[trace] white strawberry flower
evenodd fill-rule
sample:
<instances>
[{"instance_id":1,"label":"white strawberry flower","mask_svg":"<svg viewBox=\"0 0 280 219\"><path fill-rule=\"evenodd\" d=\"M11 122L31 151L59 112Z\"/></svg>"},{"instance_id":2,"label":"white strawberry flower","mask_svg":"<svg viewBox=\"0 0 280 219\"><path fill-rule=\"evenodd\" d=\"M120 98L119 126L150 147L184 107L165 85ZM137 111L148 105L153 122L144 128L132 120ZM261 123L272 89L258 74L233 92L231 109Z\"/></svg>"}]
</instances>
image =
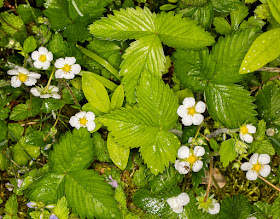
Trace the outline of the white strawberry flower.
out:
<instances>
[{"instance_id":1,"label":"white strawberry flower","mask_svg":"<svg viewBox=\"0 0 280 219\"><path fill-rule=\"evenodd\" d=\"M254 153L251 157L249 161L250 162L246 162L241 165L241 169L244 171L248 171L246 174L246 178L249 180L256 180L259 174L260 175L263 177L267 177L270 173L271 171L271 167L267 164L270 163L270 156L267 154L262 154Z\"/></svg>"},{"instance_id":2,"label":"white strawberry flower","mask_svg":"<svg viewBox=\"0 0 280 219\"><path fill-rule=\"evenodd\" d=\"M246 124L248 125L244 125L240 127L240 139L244 141L245 142L250 143L254 140L253 139L252 133L253 135L256 131L256 127L250 124Z\"/></svg>"},{"instance_id":3,"label":"white strawberry flower","mask_svg":"<svg viewBox=\"0 0 280 219\"><path fill-rule=\"evenodd\" d=\"M58 78L73 79L77 73L78 75L81 70L81 66L79 64L75 64L76 60L74 57L65 57L65 59L61 58L57 59L55 63L55 67L59 69L55 72L55 77Z\"/></svg>"},{"instance_id":4,"label":"white strawberry flower","mask_svg":"<svg viewBox=\"0 0 280 219\"><path fill-rule=\"evenodd\" d=\"M183 207L188 204L190 200L189 196L185 193L183 193L179 194L176 198L175 196L171 198L169 198L168 197L167 202L172 209L173 211L174 212L179 214L183 212L184 208Z\"/></svg>"},{"instance_id":5,"label":"white strawberry flower","mask_svg":"<svg viewBox=\"0 0 280 219\"><path fill-rule=\"evenodd\" d=\"M78 129L82 127L83 127L87 128L88 131L93 131L95 129L96 125L94 121L95 119L95 114L92 112L88 112L82 111L78 113L77 113L73 116L70 118L69 122L71 126L76 128Z\"/></svg>"},{"instance_id":6,"label":"white strawberry flower","mask_svg":"<svg viewBox=\"0 0 280 219\"><path fill-rule=\"evenodd\" d=\"M220 211L220 203L216 202L211 206L213 207L209 207L208 212L208 213L213 215L219 213Z\"/></svg>"},{"instance_id":7,"label":"white strawberry flower","mask_svg":"<svg viewBox=\"0 0 280 219\"><path fill-rule=\"evenodd\" d=\"M204 113L206 108L206 104L204 102L200 101L196 103L195 104L195 99L192 97L188 97L184 99L183 104L182 106L181 104L177 110L177 114L182 118L182 122L185 126L189 126L193 124L195 125L199 125L203 122L204 118L204 116L200 113Z\"/></svg>"},{"instance_id":8,"label":"white strawberry flower","mask_svg":"<svg viewBox=\"0 0 280 219\"><path fill-rule=\"evenodd\" d=\"M35 61L34 62L33 64L35 68L40 69L47 70L50 66L51 62L53 59L53 54L47 50L48 49L44 47L41 47L37 50L39 51L35 51L31 54L31 58Z\"/></svg>"},{"instance_id":9,"label":"white strawberry flower","mask_svg":"<svg viewBox=\"0 0 280 219\"><path fill-rule=\"evenodd\" d=\"M178 170L180 174L186 174L188 173L191 168L193 172L198 172L203 166L203 162L201 161L202 157L205 153L205 149L203 147L199 146L195 146L193 150L188 148L187 146L183 146L179 148L177 156L181 159L180 160L176 160L174 165L176 170Z\"/></svg>"},{"instance_id":10,"label":"white strawberry flower","mask_svg":"<svg viewBox=\"0 0 280 219\"><path fill-rule=\"evenodd\" d=\"M61 99L61 96L58 94L59 88L55 86L51 85L50 85L46 91L46 88L42 86L40 87L34 87L30 89L30 91L34 96L42 98L49 98L51 97L55 99Z\"/></svg>"},{"instance_id":11,"label":"white strawberry flower","mask_svg":"<svg viewBox=\"0 0 280 219\"><path fill-rule=\"evenodd\" d=\"M41 76L40 74L34 72L30 72L26 69L22 67L18 67L7 71L8 74L13 76L11 79L11 86L15 88L20 87L23 82L26 86L31 86L35 85L37 81Z\"/></svg>"}]
</instances>

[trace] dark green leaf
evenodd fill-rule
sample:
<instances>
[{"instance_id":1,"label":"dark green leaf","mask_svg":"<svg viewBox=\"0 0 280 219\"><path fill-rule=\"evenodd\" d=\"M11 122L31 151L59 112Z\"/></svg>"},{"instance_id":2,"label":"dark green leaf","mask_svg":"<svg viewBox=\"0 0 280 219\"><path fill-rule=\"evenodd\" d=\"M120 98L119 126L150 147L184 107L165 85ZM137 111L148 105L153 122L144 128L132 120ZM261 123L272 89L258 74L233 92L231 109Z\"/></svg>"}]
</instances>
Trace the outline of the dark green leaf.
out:
<instances>
[{"instance_id":1,"label":"dark green leaf","mask_svg":"<svg viewBox=\"0 0 280 219\"><path fill-rule=\"evenodd\" d=\"M35 40L34 36L29 36L25 41L24 40L23 49L26 54L32 52L36 49L37 45L36 38Z\"/></svg>"},{"instance_id":2,"label":"dark green leaf","mask_svg":"<svg viewBox=\"0 0 280 219\"><path fill-rule=\"evenodd\" d=\"M275 150L273 146L270 141L271 140L263 140L259 141L253 141L250 146L251 146L248 152L251 153L267 154L272 156L273 155L275 154Z\"/></svg>"},{"instance_id":3,"label":"dark green leaf","mask_svg":"<svg viewBox=\"0 0 280 219\"><path fill-rule=\"evenodd\" d=\"M257 218L260 219L264 219L271 218L272 216L271 209L271 205L268 205L270 204L263 202L259 201L255 203L254 204L253 208L255 212L256 210L256 214L252 214Z\"/></svg>"},{"instance_id":4,"label":"dark green leaf","mask_svg":"<svg viewBox=\"0 0 280 219\"><path fill-rule=\"evenodd\" d=\"M224 167L226 167L230 164L229 163L236 159L238 155L235 150L235 140L233 139L228 139L230 140L223 141L221 144L219 153L220 155L220 159L223 164Z\"/></svg>"},{"instance_id":5,"label":"dark green leaf","mask_svg":"<svg viewBox=\"0 0 280 219\"><path fill-rule=\"evenodd\" d=\"M40 9L34 9L34 8L29 6L25 4L21 4L19 5L18 6L16 10L18 14L19 14L21 18L24 22L26 24L30 23L30 22L34 21L34 16L33 18L32 11L36 17L38 17L42 16L42 13Z\"/></svg>"},{"instance_id":6,"label":"dark green leaf","mask_svg":"<svg viewBox=\"0 0 280 219\"><path fill-rule=\"evenodd\" d=\"M5 205L5 209L4 210L7 215L12 216L17 216L18 208L17 196L14 193L12 196L11 195Z\"/></svg>"},{"instance_id":7,"label":"dark green leaf","mask_svg":"<svg viewBox=\"0 0 280 219\"><path fill-rule=\"evenodd\" d=\"M214 7L217 11L222 12L230 12L232 10L237 9L238 6L242 4L239 0L211 0Z\"/></svg>"},{"instance_id":8,"label":"dark green leaf","mask_svg":"<svg viewBox=\"0 0 280 219\"><path fill-rule=\"evenodd\" d=\"M278 196L273 203L271 210L271 212L273 216L273 218L280 218L280 197Z\"/></svg>"},{"instance_id":9,"label":"dark green leaf","mask_svg":"<svg viewBox=\"0 0 280 219\"><path fill-rule=\"evenodd\" d=\"M52 113L52 111L57 111L57 110L62 108L65 104L65 102L63 100L50 98L51 99L45 99L43 102L42 107L41 109L43 113Z\"/></svg>"},{"instance_id":10,"label":"dark green leaf","mask_svg":"<svg viewBox=\"0 0 280 219\"><path fill-rule=\"evenodd\" d=\"M60 34L56 32L56 33L52 35L52 38L49 43L48 46L49 51L52 52L54 57L57 58L64 57L71 54L68 53L70 53L69 49L68 44L67 42L63 40L63 38Z\"/></svg>"},{"instance_id":11,"label":"dark green leaf","mask_svg":"<svg viewBox=\"0 0 280 219\"><path fill-rule=\"evenodd\" d=\"M94 146L94 155L98 161L99 160L101 162L111 162L111 161L108 150L106 146L106 144L102 137L100 133L96 132L95 131L92 135L93 142Z\"/></svg>"}]
</instances>

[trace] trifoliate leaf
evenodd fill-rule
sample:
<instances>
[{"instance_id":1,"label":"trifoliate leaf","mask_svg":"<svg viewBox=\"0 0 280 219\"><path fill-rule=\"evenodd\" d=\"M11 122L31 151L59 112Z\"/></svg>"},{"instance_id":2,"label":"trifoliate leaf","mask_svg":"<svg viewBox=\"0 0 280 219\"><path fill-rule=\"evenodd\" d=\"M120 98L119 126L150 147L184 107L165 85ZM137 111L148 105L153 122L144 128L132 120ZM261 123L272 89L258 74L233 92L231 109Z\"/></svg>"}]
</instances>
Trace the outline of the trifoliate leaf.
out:
<instances>
[{"instance_id":1,"label":"trifoliate leaf","mask_svg":"<svg viewBox=\"0 0 280 219\"><path fill-rule=\"evenodd\" d=\"M247 53L243 61L239 71L240 74L246 74L257 70L276 58L280 55L280 50L276 48L280 47L280 28L276 28L278 29L273 29L266 32L259 36L254 42Z\"/></svg>"},{"instance_id":2,"label":"trifoliate leaf","mask_svg":"<svg viewBox=\"0 0 280 219\"><path fill-rule=\"evenodd\" d=\"M280 218L280 197L278 196L273 203L271 208L271 212L273 216L273 218Z\"/></svg>"},{"instance_id":3,"label":"trifoliate leaf","mask_svg":"<svg viewBox=\"0 0 280 219\"><path fill-rule=\"evenodd\" d=\"M158 14L155 20L156 31L157 32L162 43L174 48L195 49L200 48L211 45L215 42L213 37L201 27L197 26L196 22L195 22L188 18L182 18L182 14L174 15L174 12L167 13L163 12Z\"/></svg>"},{"instance_id":4,"label":"trifoliate leaf","mask_svg":"<svg viewBox=\"0 0 280 219\"><path fill-rule=\"evenodd\" d=\"M241 5L239 6L238 6L236 10L232 10L230 13L231 23L231 25L234 30L238 30L238 28L241 23L244 19L244 18L248 16L249 12L248 11L248 7L244 6L246 5Z\"/></svg>"},{"instance_id":5,"label":"trifoliate leaf","mask_svg":"<svg viewBox=\"0 0 280 219\"><path fill-rule=\"evenodd\" d=\"M259 115L259 117L265 120L269 125L272 124L280 124L280 119L279 115L280 111L280 89L276 86L272 84L263 87L256 96L256 105L259 107L257 108Z\"/></svg>"},{"instance_id":6,"label":"trifoliate leaf","mask_svg":"<svg viewBox=\"0 0 280 219\"><path fill-rule=\"evenodd\" d=\"M128 148L134 148L141 147L140 151L145 162L154 174L161 172L169 165L169 161L174 162L179 144L180 144L176 136L168 131L168 130L174 126L178 117L176 113L178 105L177 100L172 90L159 79L158 77L149 75L144 77L141 81L142 86L137 91L137 95L140 108L121 108L120 110L116 110L109 114L104 115L100 120L112 133L116 141L120 146L124 146Z\"/></svg>"},{"instance_id":7,"label":"trifoliate leaf","mask_svg":"<svg viewBox=\"0 0 280 219\"><path fill-rule=\"evenodd\" d=\"M114 194L112 190L110 185L105 182L103 177L102 177L96 172L92 170L80 170L82 171L70 172L65 176L65 192L68 204L73 210L76 213L82 218L116 218L120 218L119 211L115 199L113 198Z\"/></svg>"},{"instance_id":8,"label":"trifoliate leaf","mask_svg":"<svg viewBox=\"0 0 280 219\"><path fill-rule=\"evenodd\" d=\"M262 140L260 141L253 141L250 146L251 146L249 150L247 151L250 153L267 154L271 156L275 154L275 150L273 146L269 140Z\"/></svg>"},{"instance_id":9,"label":"trifoliate leaf","mask_svg":"<svg viewBox=\"0 0 280 219\"><path fill-rule=\"evenodd\" d=\"M37 182L31 186L28 194L29 200L37 202L41 201L46 204L53 204L57 202L57 200L63 196L64 184L64 175L59 175L55 173L48 173L41 177Z\"/></svg>"},{"instance_id":10,"label":"trifoliate leaf","mask_svg":"<svg viewBox=\"0 0 280 219\"><path fill-rule=\"evenodd\" d=\"M232 28L231 26L225 18L221 17L215 17L213 21L213 23L215 27L216 32L218 32L220 34L224 35L228 34L232 32Z\"/></svg>"},{"instance_id":11,"label":"trifoliate leaf","mask_svg":"<svg viewBox=\"0 0 280 219\"><path fill-rule=\"evenodd\" d=\"M280 23L280 2L276 0L267 0L267 2L269 6L271 12L273 16L278 23Z\"/></svg>"},{"instance_id":12,"label":"trifoliate leaf","mask_svg":"<svg viewBox=\"0 0 280 219\"><path fill-rule=\"evenodd\" d=\"M242 195L237 195L239 196L227 197L221 201L220 219L221 218L233 218L246 219L251 214L251 210L252 208L250 203L247 198L246 198Z\"/></svg>"},{"instance_id":13,"label":"trifoliate leaf","mask_svg":"<svg viewBox=\"0 0 280 219\"><path fill-rule=\"evenodd\" d=\"M52 210L53 212L58 218L63 219L68 219L69 217L69 210L67 206L67 201L65 197L63 197L59 200L58 200L57 204L55 206Z\"/></svg>"},{"instance_id":14,"label":"trifoliate leaf","mask_svg":"<svg viewBox=\"0 0 280 219\"><path fill-rule=\"evenodd\" d=\"M107 146L109 153L110 157L115 165L122 170L123 170L126 168L130 152L130 149L123 146L119 146L118 143L116 143L113 136L112 136L110 132L108 135L107 142Z\"/></svg>"},{"instance_id":15,"label":"trifoliate leaf","mask_svg":"<svg viewBox=\"0 0 280 219\"><path fill-rule=\"evenodd\" d=\"M15 216L17 216L18 208L17 196L14 193L13 195L9 197L8 201L6 202L4 211L6 214L7 215L12 216L10 217Z\"/></svg>"},{"instance_id":16,"label":"trifoliate leaf","mask_svg":"<svg viewBox=\"0 0 280 219\"><path fill-rule=\"evenodd\" d=\"M84 73L82 77L82 86L84 94L90 104L98 110L102 112L106 113L110 111L110 102L108 94L105 88L101 82L100 82L93 76L89 73Z\"/></svg>"},{"instance_id":17,"label":"trifoliate leaf","mask_svg":"<svg viewBox=\"0 0 280 219\"><path fill-rule=\"evenodd\" d=\"M62 138L59 143L53 146L53 150L50 156L50 160L53 170L57 173L63 174L70 171L75 171L83 169L89 167L90 163L93 159L94 155L93 144L92 140L90 137L90 133L85 128L81 128L78 130L74 128L73 133L67 132Z\"/></svg>"},{"instance_id":18,"label":"trifoliate leaf","mask_svg":"<svg viewBox=\"0 0 280 219\"><path fill-rule=\"evenodd\" d=\"M271 218L272 216L271 207L273 207L269 204L264 202L259 201L255 203L254 202L253 208L255 212L253 215L257 218L260 219L264 219Z\"/></svg>"},{"instance_id":19,"label":"trifoliate leaf","mask_svg":"<svg viewBox=\"0 0 280 219\"><path fill-rule=\"evenodd\" d=\"M34 51L36 49L37 45L36 38L35 40L34 36L30 36L24 41L23 48L24 52L27 54Z\"/></svg>"},{"instance_id":20,"label":"trifoliate leaf","mask_svg":"<svg viewBox=\"0 0 280 219\"><path fill-rule=\"evenodd\" d=\"M208 108L210 114L214 120L218 120L220 122L224 125L230 128L236 128L241 126L245 122L249 123L253 123L257 120L255 117L257 113L254 109L255 105L253 104L254 98L250 96L250 92L244 89L240 86L232 84L233 85L219 85L212 83L214 84L209 84L205 91L205 97Z\"/></svg>"},{"instance_id":21,"label":"trifoliate leaf","mask_svg":"<svg viewBox=\"0 0 280 219\"><path fill-rule=\"evenodd\" d=\"M106 144L101 135L99 132L95 132L92 134L92 138L94 146L94 154L95 158L101 162L111 162L111 159L108 150L106 146Z\"/></svg>"},{"instance_id":22,"label":"trifoliate leaf","mask_svg":"<svg viewBox=\"0 0 280 219\"><path fill-rule=\"evenodd\" d=\"M230 164L229 163L236 159L238 155L235 150L235 140L233 139L228 139L230 140L223 141L221 144L219 152L220 156L220 159L223 164L224 167L226 167Z\"/></svg>"}]
</instances>

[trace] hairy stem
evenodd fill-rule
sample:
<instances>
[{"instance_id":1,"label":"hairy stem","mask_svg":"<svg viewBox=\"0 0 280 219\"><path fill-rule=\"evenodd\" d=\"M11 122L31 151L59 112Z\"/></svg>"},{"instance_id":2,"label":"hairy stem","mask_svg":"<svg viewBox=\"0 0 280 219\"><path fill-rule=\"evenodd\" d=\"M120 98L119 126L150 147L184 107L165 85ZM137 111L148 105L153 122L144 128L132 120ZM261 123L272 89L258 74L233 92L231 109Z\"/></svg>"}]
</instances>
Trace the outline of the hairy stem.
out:
<instances>
[{"instance_id":1,"label":"hairy stem","mask_svg":"<svg viewBox=\"0 0 280 219\"><path fill-rule=\"evenodd\" d=\"M213 159L211 156L210 164L210 168L209 179L206 193L205 197L204 202L206 202L209 196L209 194L211 186L212 175L213 167Z\"/></svg>"},{"instance_id":2,"label":"hairy stem","mask_svg":"<svg viewBox=\"0 0 280 219\"><path fill-rule=\"evenodd\" d=\"M77 106L81 107L81 106L78 102L69 85L64 79L60 79L60 80L65 86L69 91L71 96L72 96L72 97L74 101Z\"/></svg>"},{"instance_id":3,"label":"hairy stem","mask_svg":"<svg viewBox=\"0 0 280 219\"><path fill-rule=\"evenodd\" d=\"M275 189L280 192L280 188L277 187L265 179L259 175L257 176L269 185Z\"/></svg>"}]
</instances>

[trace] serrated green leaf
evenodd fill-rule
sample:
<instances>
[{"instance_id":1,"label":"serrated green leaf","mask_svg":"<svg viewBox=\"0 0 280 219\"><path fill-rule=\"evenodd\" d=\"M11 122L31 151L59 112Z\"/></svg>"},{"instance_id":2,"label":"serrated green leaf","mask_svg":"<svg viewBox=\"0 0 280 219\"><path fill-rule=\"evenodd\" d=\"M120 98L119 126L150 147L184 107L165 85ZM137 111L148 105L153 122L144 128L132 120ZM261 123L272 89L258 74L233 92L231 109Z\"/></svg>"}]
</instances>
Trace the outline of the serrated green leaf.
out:
<instances>
[{"instance_id":1,"label":"serrated green leaf","mask_svg":"<svg viewBox=\"0 0 280 219\"><path fill-rule=\"evenodd\" d=\"M215 9L216 10L220 12L231 12L229 11L233 10L237 9L238 6L242 4L239 0L211 0L213 5Z\"/></svg>"},{"instance_id":2,"label":"serrated green leaf","mask_svg":"<svg viewBox=\"0 0 280 219\"><path fill-rule=\"evenodd\" d=\"M269 140L263 140L259 141L254 141L249 145L251 146L248 152L250 153L267 154L271 156L275 154L275 150L273 146Z\"/></svg>"},{"instance_id":3,"label":"serrated green leaf","mask_svg":"<svg viewBox=\"0 0 280 219\"><path fill-rule=\"evenodd\" d=\"M62 100L60 99L56 99L50 98L52 99L45 99L43 102L42 107L41 109L43 113L52 113L52 111L55 111L62 108L65 104L66 103Z\"/></svg>"},{"instance_id":4,"label":"serrated green leaf","mask_svg":"<svg viewBox=\"0 0 280 219\"><path fill-rule=\"evenodd\" d=\"M12 196L11 195L5 205L5 209L4 210L6 214L12 217L13 216L17 216L18 208L17 196L14 193Z\"/></svg>"},{"instance_id":5,"label":"serrated green leaf","mask_svg":"<svg viewBox=\"0 0 280 219\"><path fill-rule=\"evenodd\" d=\"M114 196L116 201L118 202L120 207L118 207L122 210L127 209L127 206L126 195L124 191L121 186L118 186L115 191L115 196Z\"/></svg>"},{"instance_id":6,"label":"serrated green leaf","mask_svg":"<svg viewBox=\"0 0 280 219\"><path fill-rule=\"evenodd\" d=\"M269 6L271 12L276 21L280 24L280 2L276 0L267 0L267 2Z\"/></svg>"},{"instance_id":7,"label":"serrated green leaf","mask_svg":"<svg viewBox=\"0 0 280 219\"><path fill-rule=\"evenodd\" d=\"M102 177L96 172L92 170L80 170L82 171L71 172L66 175L65 180L65 192L68 204L73 210L75 212L82 218L119 218L119 211L115 199L113 198L114 194L112 191L111 186L105 182L103 177Z\"/></svg>"},{"instance_id":8,"label":"serrated green leaf","mask_svg":"<svg viewBox=\"0 0 280 219\"><path fill-rule=\"evenodd\" d=\"M276 86L271 84L263 87L256 96L256 105L259 107L257 108L259 115L259 117L265 120L269 125L272 124L280 124L279 114L280 112L280 89Z\"/></svg>"},{"instance_id":9,"label":"serrated green leaf","mask_svg":"<svg viewBox=\"0 0 280 219\"><path fill-rule=\"evenodd\" d=\"M119 85L114 92L111 99L110 109L112 110L121 108L123 104L124 100L124 92L123 85Z\"/></svg>"},{"instance_id":10,"label":"serrated green leaf","mask_svg":"<svg viewBox=\"0 0 280 219\"><path fill-rule=\"evenodd\" d=\"M224 35L228 34L232 32L232 28L231 26L225 18L221 17L215 17L213 21L213 25L215 26L216 33L217 32L220 34Z\"/></svg>"},{"instance_id":11,"label":"serrated green leaf","mask_svg":"<svg viewBox=\"0 0 280 219\"><path fill-rule=\"evenodd\" d=\"M94 152L92 139L90 137L90 133L85 128L81 128L78 130L74 128L73 133L67 132L62 138L59 143L54 145L52 153L50 155L50 161L53 169L56 173L63 174L70 171L76 171L81 170L90 166L90 164L94 157Z\"/></svg>"},{"instance_id":12,"label":"serrated green leaf","mask_svg":"<svg viewBox=\"0 0 280 219\"><path fill-rule=\"evenodd\" d=\"M10 123L8 124L9 134L12 135L12 139L14 139L16 141L20 139L24 131L24 127L17 123Z\"/></svg>"},{"instance_id":13,"label":"serrated green leaf","mask_svg":"<svg viewBox=\"0 0 280 219\"><path fill-rule=\"evenodd\" d=\"M73 94L76 98L76 99L78 102L84 99L84 94L82 90L79 90L74 87L70 87L71 92L72 90L72 95L69 90L69 89L65 87L62 91L62 101L63 101L67 104L74 104L75 102L72 96Z\"/></svg>"},{"instance_id":14,"label":"serrated green leaf","mask_svg":"<svg viewBox=\"0 0 280 219\"><path fill-rule=\"evenodd\" d=\"M26 24L30 23L30 22L34 21L34 17L32 13L33 13L38 17L42 16L42 14L41 10L37 8L35 10L34 8L29 6L26 4L22 4L18 5L18 6L16 10L18 14L19 14L21 18L24 22Z\"/></svg>"},{"instance_id":15,"label":"serrated green leaf","mask_svg":"<svg viewBox=\"0 0 280 219\"><path fill-rule=\"evenodd\" d=\"M271 212L273 216L273 218L280 218L280 197L278 196L273 203L271 210Z\"/></svg>"},{"instance_id":16,"label":"serrated green leaf","mask_svg":"<svg viewBox=\"0 0 280 219\"><path fill-rule=\"evenodd\" d=\"M102 84L102 83L98 81L95 77L88 73L84 73L82 77L82 86L84 94L90 104L97 109L102 112L106 113L110 111L110 102L108 94L105 88Z\"/></svg>"},{"instance_id":17,"label":"serrated green leaf","mask_svg":"<svg viewBox=\"0 0 280 219\"><path fill-rule=\"evenodd\" d=\"M26 119L26 118L30 117L30 111L28 111L28 106L25 104L18 104L17 106L13 108L13 110L10 115L10 119L13 120L17 121Z\"/></svg>"},{"instance_id":18,"label":"serrated green leaf","mask_svg":"<svg viewBox=\"0 0 280 219\"><path fill-rule=\"evenodd\" d=\"M63 196L64 184L64 175L59 175L55 173L48 173L43 176L43 177L39 179L39 181L32 185L30 188L28 195L30 201L34 201L37 202L41 201L46 204L53 204L57 202L57 200Z\"/></svg>"},{"instance_id":19,"label":"serrated green leaf","mask_svg":"<svg viewBox=\"0 0 280 219\"><path fill-rule=\"evenodd\" d=\"M278 29L273 29L266 32L260 35L254 42L247 53L243 61L239 71L240 74L246 74L257 70L276 58L280 55L280 50L278 49L280 46L280 28L276 28Z\"/></svg>"},{"instance_id":20,"label":"serrated green leaf","mask_svg":"<svg viewBox=\"0 0 280 219\"><path fill-rule=\"evenodd\" d=\"M126 168L130 152L130 149L118 145L115 141L113 136L112 136L110 132L108 135L107 142L107 146L109 153L110 157L115 165L122 170L123 170Z\"/></svg>"},{"instance_id":21,"label":"serrated green leaf","mask_svg":"<svg viewBox=\"0 0 280 219\"><path fill-rule=\"evenodd\" d=\"M197 26L196 22L195 22L188 18L182 18L182 14L174 15L174 12L167 13L163 12L158 14L155 20L156 32L163 43L169 46L174 48L195 49L200 48L211 45L215 42L213 37L201 27Z\"/></svg>"},{"instance_id":22,"label":"serrated green leaf","mask_svg":"<svg viewBox=\"0 0 280 219\"><path fill-rule=\"evenodd\" d=\"M238 6L236 10L232 10L230 13L231 23L231 25L234 30L238 30L238 28L240 24L244 19L244 18L248 16L249 12L248 9L249 8L244 5L239 5L241 6Z\"/></svg>"},{"instance_id":23,"label":"serrated green leaf","mask_svg":"<svg viewBox=\"0 0 280 219\"><path fill-rule=\"evenodd\" d=\"M205 91L205 97L209 112L213 119L220 121L224 125L230 128L236 128L241 126L244 122L250 123L254 123L256 120L255 115L256 117L255 105L253 104L254 98L250 96L250 92L237 85L225 85L209 84Z\"/></svg>"},{"instance_id":24,"label":"serrated green leaf","mask_svg":"<svg viewBox=\"0 0 280 219\"><path fill-rule=\"evenodd\" d=\"M8 167L10 163L10 162L5 154L1 151L0 154L0 169L1 171L5 171Z\"/></svg>"},{"instance_id":25,"label":"serrated green leaf","mask_svg":"<svg viewBox=\"0 0 280 219\"><path fill-rule=\"evenodd\" d=\"M254 137L254 140L258 140L256 141L263 140L266 136L266 122L263 120L259 120L258 124L257 125L257 130L253 137Z\"/></svg>"},{"instance_id":26,"label":"serrated green leaf","mask_svg":"<svg viewBox=\"0 0 280 219\"><path fill-rule=\"evenodd\" d=\"M108 150L106 146L106 144L102 137L100 133L96 132L95 131L92 135L92 139L94 144L94 155L98 161L99 160L101 162L111 162L111 158L110 158Z\"/></svg>"},{"instance_id":27,"label":"serrated green leaf","mask_svg":"<svg viewBox=\"0 0 280 219\"><path fill-rule=\"evenodd\" d=\"M259 201L255 203L254 202L253 209L257 212L252 215L256 216L256 218L260 219L264 219L271 218L272 216L271 209L271 205L268 205L270 204L263 202Z\"/></svg>"},{"instance_id":28,"label":"serrated green leaf","mask_svg":"<svg viewBox=\"0 0 280 219\"><path fill-rule=\"evenodd\" d=\"M235 158L236 159L238 155L235 150L235 140L233 139L228 139L230 140L223 141L221 144L219 152L220 156L220 159L223 164L224 167L227 167L231 161L232 162Z\"/></svg>"},{"instance_id":29,"label":"serrated green leaf","mask_svg":"<svg viewBox=\"0 0 280 219\"><path fill-rule=\"evenodd\" d=\"M35 36L30 36L24 41L23 48L23 49L26 54L32 52L36 49L37 45L37 42L35 38L33 37Z\"/></svg>"},{"instance_id":30,"label":"serrated green leaf","mask_svg":"<svg viewBox=\"0 0 280 219\"><path fill-rule=\"evenodd\" d=\"M49 42L48 46L48 50L54 54L52 55L56 58L64 57L71 54L69 54L69 47L67 42L63 40L63 38L60 34L56 32L57 33L53 34L51 40Z\"/></svg>"},{"instance_id":31,"label":"serrated green leaf","mask_svg":"<svg viewBox=\"0 0 280 219\"><path fill-rule=\"evenodd\" d=\"M215 141L212 137L209 142L212 149L216 152L218 151L220 147L216 140Z\"/></svg>"},{"instance_id":32,"label":"serrated green leaf","mask_svg":"<svg viewBox=\"0 0 280 219\"><path fill-rule=\"evenodd\" d=\"M69 217L69 210L67 206L67 201L65 197L62 197L57 203L52 210L53 212L58 218L63 219L68 219Z\"/></svg>"},{"instance_id":33,"label":"serrated green leaf","mask_svg":"<svg viewBox=\"0 0 280 219\"><path fill-rule=\"evenodd\" d=\"M237 195L239 196L227 197L221 201L221 203L220 218L230 218L247 219L251 213L251 209L252 209L251 205L247 198L246 198L242 195Z\"/></svg>"}]
</instances>

